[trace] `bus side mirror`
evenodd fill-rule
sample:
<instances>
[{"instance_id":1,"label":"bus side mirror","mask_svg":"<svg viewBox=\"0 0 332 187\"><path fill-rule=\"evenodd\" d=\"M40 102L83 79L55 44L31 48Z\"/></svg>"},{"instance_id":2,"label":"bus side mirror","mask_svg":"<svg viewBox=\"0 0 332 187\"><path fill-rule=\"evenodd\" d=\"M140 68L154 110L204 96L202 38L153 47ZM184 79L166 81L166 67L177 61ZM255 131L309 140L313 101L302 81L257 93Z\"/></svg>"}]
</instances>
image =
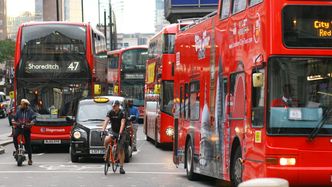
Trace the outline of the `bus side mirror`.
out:
<instances>
[{"instance_id":1,"label":"bus side mirror","mask_svg":"<svg viewBox=\"0 0 332 187\"><path fill-rule=\"evenodd\" d=\"M253 87L257 88L258 87L262 87L264 83L263 74L264 73L253 73L252 77L253 81L252 79L253 83Z\"/></svg>"},{"instance_id":2,"label":"bus side mirror","mask_svg":"<svg viewBox=\"0 0 332 187\"><path fill-rule=\"evenodd\" d=\"M95 84L94 87L94 95L100 95L101 93L101 85L99 84Z\"/></svg>"}]
</instances>

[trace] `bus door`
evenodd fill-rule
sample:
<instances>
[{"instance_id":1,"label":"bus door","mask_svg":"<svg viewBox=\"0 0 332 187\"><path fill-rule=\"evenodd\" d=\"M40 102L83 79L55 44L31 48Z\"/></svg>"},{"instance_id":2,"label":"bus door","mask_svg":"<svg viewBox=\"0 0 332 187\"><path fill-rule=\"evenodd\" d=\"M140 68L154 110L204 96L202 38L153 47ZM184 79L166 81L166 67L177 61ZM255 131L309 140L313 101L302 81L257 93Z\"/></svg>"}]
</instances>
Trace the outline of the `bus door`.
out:
<instances>
[{"instance_id":1,"label":"bus door","mask_svg":"<svg viewBox=\"0 0 332 187\"><path fill-rule=\"evenodd\" d=\"M219 164L217 167L219 171L219 176L223 179L225 179L227 174L228 174L228 165L230 145L230 131L228 117L227 117L229 113L229 100L227 96L228 90L228 78L224 78L220 75L218 80L218 84L217 97L218 97L217 104L217 108L218 107L216 111L218 115L216 115L217 127L218 133L217 131L219 141L217 145L217 159Z\"/></svg>"},{"instance_id":2,"label":"bus door","mask_svg":"<svg viewBox=\"0 0 332 187\"><path fill-rule=\"evenodd\" d=\"M239 72L231 74L230 81L230 93L229 97L230 101L229 100L230 110L229 118L230 128L230 133L231 141L233 141L235 137L238 137L241 142L244 137L243 137L245 121L246 117L245 108L246 108L245 103L246 103L245 96L246 87L245 86L245 73L243 72ZM233 142L229 142L231 146Z\"/></svg>"},{"instance_id":3,"label":"bus door","mask_svg":"<svg viewBox=\"0 0 332 187\"><path fill-rule=\"evenodd\" d=\"M247 160L244 164L243 179L246 179L260 177L264 177L265 170L263 166L265 157L264 150L264 137L265 131L263 130L264 126L264 115L265 97L264 86L265 88L264 81L264 68L258 68L253 71L251 78L252 79L251 90L251 123L252 133L245 133L246 145L246 150L242 156Z\"/></svg>"},{"instance_id":4,"label":"bus door","mask_svg":"<svg viewBox=\"0 0 332 187\"><path fill-rule=\"evenodd\" d=\"M179 108L178 125L177 129L178 133L178 143L177 141L178 149L179 150L177 156L182 159L181 162L184 162L186 138L189 129L188 127L188 123L186 123L188 114L188 101L189 103L188 97L188 93L189 87L187 83L181 83L180 86L180 97Z\"/></svg>"}]
</instances>

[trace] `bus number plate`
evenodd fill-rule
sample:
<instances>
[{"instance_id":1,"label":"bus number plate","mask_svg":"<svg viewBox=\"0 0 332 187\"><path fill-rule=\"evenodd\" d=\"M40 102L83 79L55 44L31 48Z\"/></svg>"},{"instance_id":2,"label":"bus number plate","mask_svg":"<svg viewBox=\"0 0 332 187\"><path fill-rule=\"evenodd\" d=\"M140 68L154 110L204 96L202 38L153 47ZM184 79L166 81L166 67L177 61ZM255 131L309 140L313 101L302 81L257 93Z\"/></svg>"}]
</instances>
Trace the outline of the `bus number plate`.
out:
<instances>
[{"instance_id":1,"label":"bus number plate","mask_svg":"<svg viewBox=\"0 0 332 187\"><path fill-rule=\"evenodd\" d=\"M44 140L44 144L61 144L61 140Z\"/></svg>"}]
</instances>

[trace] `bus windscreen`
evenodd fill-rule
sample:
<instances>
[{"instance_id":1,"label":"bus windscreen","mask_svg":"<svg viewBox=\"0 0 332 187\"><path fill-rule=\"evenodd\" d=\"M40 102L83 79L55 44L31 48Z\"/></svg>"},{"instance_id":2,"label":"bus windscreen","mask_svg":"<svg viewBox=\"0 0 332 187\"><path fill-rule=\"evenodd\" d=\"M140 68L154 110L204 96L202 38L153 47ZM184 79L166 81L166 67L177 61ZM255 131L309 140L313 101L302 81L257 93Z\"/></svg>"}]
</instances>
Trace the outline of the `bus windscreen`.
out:
<instances>
[{"instance_id":1,"label":"bus windscreen","mask_svg":"<svg viewBox=\"0 0 332 187\"><path fill-rule=\"evenodd\" d=\"M35 25L24 27L22 31L21 60L18 73L18 78L37 78L41 77L52 78L76 78L83 77L89 73L87 63L85 59L86 31L84 27L72 25L73 26L65 25L55 24L53 25Z\"/></svg>"}]
</instances>

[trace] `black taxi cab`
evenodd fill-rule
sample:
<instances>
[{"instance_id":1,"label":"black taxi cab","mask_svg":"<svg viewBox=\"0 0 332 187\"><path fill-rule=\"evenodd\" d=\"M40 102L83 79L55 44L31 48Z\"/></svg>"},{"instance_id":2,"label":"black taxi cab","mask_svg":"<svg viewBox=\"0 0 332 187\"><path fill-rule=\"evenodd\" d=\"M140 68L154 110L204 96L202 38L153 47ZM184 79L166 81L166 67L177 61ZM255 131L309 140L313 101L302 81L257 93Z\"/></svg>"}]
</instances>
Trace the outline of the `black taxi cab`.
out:
<instances>
[{"instance_id":1,"label":"black taxi cab","mask_svg":"<svg viewBox=\"0 0 332 187\"><path fill-rule=\"evenodd\" d=\"M105 139L101 139L101 134L103 122L108 112L112 109L112 105L115 100L118 100L121 104L122 109L125 98L117 96L102 96L91 99L85 99L80 101L78 105L77 114L74 120L74 125L71 132L70 149L70 156L72 162L78 162L80 157L101 157L104 155L105 151L103 143ZM128 163L132 155L132 136L131 132L129 137L128 135L125 145L125 161ZM108 124L107 129L112 128ZM132 131L128 130L130 132Z\"/></svg>"}]
</instances>

